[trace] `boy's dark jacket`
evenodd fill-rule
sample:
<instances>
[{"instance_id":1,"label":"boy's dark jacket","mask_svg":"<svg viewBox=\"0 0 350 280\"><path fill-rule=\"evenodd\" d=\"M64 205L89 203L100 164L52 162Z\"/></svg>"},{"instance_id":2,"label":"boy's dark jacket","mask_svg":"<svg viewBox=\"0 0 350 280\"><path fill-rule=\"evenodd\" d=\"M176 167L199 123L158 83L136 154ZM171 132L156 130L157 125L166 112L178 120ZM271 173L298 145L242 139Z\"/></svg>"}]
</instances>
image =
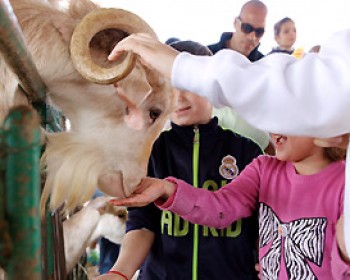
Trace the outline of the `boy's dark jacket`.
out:
<instances>
[{"instance_id":1,"label":"boy's dark jacket","mask_svg":"<svg viewBox=\"0 0 350 280\"><path fill-rule=\"evenodd\" d=\"M129 218L127 224L127 231L144 228L154 231L156 235L155 242L150 253L141 270L139 279L148 280L188 280L192 279L205 280L218 280L235 279L244 280L257 279L257 273L254 268L256 254L258 230L256 217L237 221L228 228L223 230L209 228L192 224L167 211L162 212L152 204L146 207L129 209ZM224 130L218 126L217 119L213 118L207 125L199 125L199 147L195 142L194 126L182 127L172 124L171 130L163 132L154 144L149 164L149 175L153 177L162 178L169 176L180 178L194 185L198 179L198 187L203 187L213 190L219 188L231 181L230 176L235 176L238 168L239 174L246 165L261 153L260 149L255 143L228 130ZM197 274L197 278L192 278L193 273ZM224 178L220 173L229 178Z\"/></svg>"}]
</instances>

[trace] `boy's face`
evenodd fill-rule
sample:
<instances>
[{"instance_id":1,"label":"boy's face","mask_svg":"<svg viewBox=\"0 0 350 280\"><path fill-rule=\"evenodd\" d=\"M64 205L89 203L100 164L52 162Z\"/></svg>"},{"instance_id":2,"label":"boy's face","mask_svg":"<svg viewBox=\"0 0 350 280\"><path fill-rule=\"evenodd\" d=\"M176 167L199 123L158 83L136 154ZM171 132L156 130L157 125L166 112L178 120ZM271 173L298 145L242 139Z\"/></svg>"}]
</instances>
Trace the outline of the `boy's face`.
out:
<instances>
[{"instance_id":1,"label":"boy's face","mask_svg":"<svg viewBox=\"0 0 350 280\"><path fill-rule=\"evenodd\" d=\"M177 103L175 107L175 111L171 114L171 120L176 124L182 126L202 124L205 124L209 122L212 116L212 105L204 98L196 95L192 93L185 91L181 91L174 88L174 92L177 96Z\"/></svg>"},{"instance_id":2,"label":"boy's face","mask_svg":"<svg viewBox=\"0 0 350 280\"><path fill-rule=\"evenodd\" d=\"M288 49L292 48L296 40L296 30L295 25L293 22L289 21L287 22L285 22L281 27L280 32L275 38L275 39L279 46L283 48Z\"/></svg>"},{"instance_id":3,"label":"boy's face","mask_svg":"<svg viewBox=\"0 0 350 280\"><path fill-rule=\"evenodd\" d=\"M276 134L271 134L271 137L275 146L276 156L278 159L283 161L298 162L303 161L309 159L316 159L320 157L323 158L324 156L323 148L318 146L314 144L314 138L308 137L304 137L288 136Z\"/></svg>"}]
</instances>

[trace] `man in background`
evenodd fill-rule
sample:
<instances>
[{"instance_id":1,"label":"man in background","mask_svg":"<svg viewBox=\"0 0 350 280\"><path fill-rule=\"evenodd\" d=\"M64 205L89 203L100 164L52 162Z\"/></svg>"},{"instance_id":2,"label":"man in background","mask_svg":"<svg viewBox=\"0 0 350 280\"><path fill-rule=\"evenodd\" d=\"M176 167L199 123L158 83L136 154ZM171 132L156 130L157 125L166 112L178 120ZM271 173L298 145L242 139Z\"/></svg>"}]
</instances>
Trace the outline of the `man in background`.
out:
<instances>
[{"instance_id":1,"label":"man in background","mask_svg":"<svg viewBox=\"0 0 350 280\"><path fill-rule=\"evenodd\" d=\"M250 0L243 5L238 16L234 18L233 25L235 32L223 32L219 42L214 44L208 45L208 47L214 54L219 51L225 49L231 49L240 53L253 62L258 60L265 56L258 50L260 43L260 41L264 34L268 9L264 3L258 0ZM269 154L274 154L274 149L267 132L259 130L255 128L239 117L235 111L227 107L213 109L213 115L219 117L219 124L223 127L228 128L245 137L249 138L258 144L262 150Z\"/></svg>"}]
</instances>

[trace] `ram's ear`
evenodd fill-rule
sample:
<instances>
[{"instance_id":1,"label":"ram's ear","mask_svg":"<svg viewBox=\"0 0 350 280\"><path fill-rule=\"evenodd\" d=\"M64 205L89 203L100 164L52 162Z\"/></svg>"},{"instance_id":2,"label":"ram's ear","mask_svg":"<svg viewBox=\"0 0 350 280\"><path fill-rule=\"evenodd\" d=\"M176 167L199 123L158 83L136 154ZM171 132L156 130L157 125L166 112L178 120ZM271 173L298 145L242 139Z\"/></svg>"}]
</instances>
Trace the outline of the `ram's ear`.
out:
<instances>
[{"instance_id":1,"label":"ram's ear","mask_svg":"<svg viewBox=\"0 0 350 280\"><path fill-rule=\"evenodd\" d=\"M56 18L52 18L52 24L59 33L63 41L67 43L69 46L70 40L71 42L72 35L77 24L78 24L78 20L75 20L69 17L65 14L62 14L62 16Z\"/></svg>"},{"instance_id":2,"label":"ram's ear","mask_svg":"<svg viewBox=\"0 0 350 280\"><path fill-rule=\"evenodd\" d=\"M74 31L76 27L83 17L90 12L97 9L98 6L92 2L88 0L73 0L69 2L69 6L65 9L66 8L60 8L56 0L50 0L51 4L56 8L50 14L51 23L59 33L63 41L69 45Z\"/></svg>"}]
</instances>

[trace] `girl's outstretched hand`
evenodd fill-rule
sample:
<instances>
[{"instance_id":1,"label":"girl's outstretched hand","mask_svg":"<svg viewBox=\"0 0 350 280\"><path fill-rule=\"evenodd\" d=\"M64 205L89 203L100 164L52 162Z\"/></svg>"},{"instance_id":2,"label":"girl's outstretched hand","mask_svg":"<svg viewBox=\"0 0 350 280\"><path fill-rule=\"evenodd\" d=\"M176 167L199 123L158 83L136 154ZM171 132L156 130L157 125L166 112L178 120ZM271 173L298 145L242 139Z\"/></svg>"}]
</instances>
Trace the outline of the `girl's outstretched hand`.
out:
<instances>
[{"instance_id":1,"label":"girl's outstretched hand","mask_svg":"<svg viewBox=\"0 0 350 280\"><path fill-rule=\"evenodd\" d=\"M132 195L127 198L119 199L114 199L110 200L110 203L117 206L123 206L140 207L145 206L153 202L159 198L163 199L164 201L168 198L174 193L176 189L176 185L166 180L162 179L151 178L147 177L147 178L142 179L139 185Z\"/></svg>"},{"instance_id":2,"label":"girl's outstretched hand","mask_svg":"<svg viewBox=\"0 0 350 280\"><path fill-rule=\"evenodd\" d=\"M140 56L141 58L141 62L148 67L152 68L156 70L166 77L170 79L173 63L179 52L156 39L148 34L142 33L134 33L127 37L122 40L117 44L109 55L108 60L116 60L120 55L126 51L131 51Z\"/></svg>"}]
</instances>

